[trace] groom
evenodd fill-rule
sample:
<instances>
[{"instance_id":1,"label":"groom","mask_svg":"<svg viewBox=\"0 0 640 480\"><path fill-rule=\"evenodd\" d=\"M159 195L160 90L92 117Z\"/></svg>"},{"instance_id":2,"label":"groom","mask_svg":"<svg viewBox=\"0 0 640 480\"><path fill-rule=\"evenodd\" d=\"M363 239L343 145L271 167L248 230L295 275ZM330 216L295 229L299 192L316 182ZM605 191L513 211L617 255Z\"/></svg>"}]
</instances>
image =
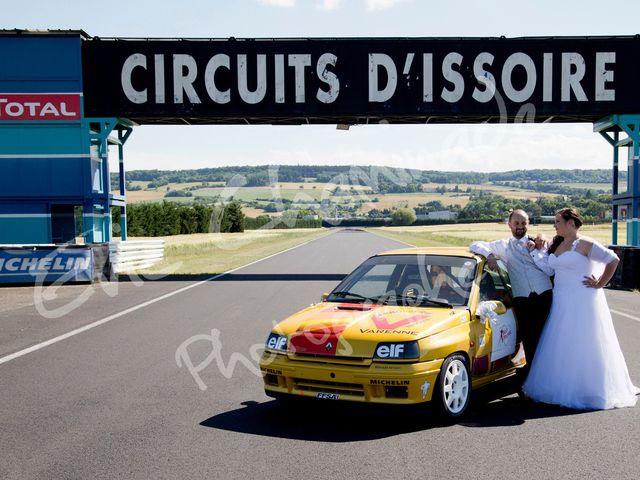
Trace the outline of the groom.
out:
<instances>
[{"instance_id":1,"label":"groom","mask_svg":"<svg viewBox=\"0 0 640 480\"><path fill-rule=\"evenodd\" d=\"M536 254L536 250L530 251L528 247L529 238L526 234L529 222L529 218L526 212L518 208L510 212L508 224L512 234L512 238L489 242L475 241L469 247L472 252L485 256L490 269L496 270L498 259L502 260L507 266L512 285L513 301L513 307L522 332L521 336L524 346L527 361L527 365L519 371L522 382L526 377L531 365L542 330L550 310L552 299L552 286L549 276L537 267L533 258Z\"/></svg>"}]
</instances>

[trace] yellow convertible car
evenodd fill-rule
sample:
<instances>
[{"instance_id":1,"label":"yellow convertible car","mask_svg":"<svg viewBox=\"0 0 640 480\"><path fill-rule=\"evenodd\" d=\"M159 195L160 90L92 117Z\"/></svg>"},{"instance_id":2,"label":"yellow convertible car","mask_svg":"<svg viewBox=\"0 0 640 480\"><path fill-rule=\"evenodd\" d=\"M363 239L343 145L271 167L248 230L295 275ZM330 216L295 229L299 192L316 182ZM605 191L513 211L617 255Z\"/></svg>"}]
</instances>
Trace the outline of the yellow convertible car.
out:
<instances>
[{"instance_id":1,"label":"yellow convertible car","mask_svg":"<svg viewBox=\"0 0 640 480\"><path fill-rule=\"evenodd\" d=\"M466 411L473 389L513 374L526 361L517 351L517 324L511 309L511 295L508 275L504 269L490 270L482 257L461 248L418 248L389 251L369 258L344 279L323 301L299 312L277 324L268 337L260 363L266 395L281 399L299 396L323 399L390 404L413 404L434 401L447 416L458 417Z\"/></svg>"}]
</instances>

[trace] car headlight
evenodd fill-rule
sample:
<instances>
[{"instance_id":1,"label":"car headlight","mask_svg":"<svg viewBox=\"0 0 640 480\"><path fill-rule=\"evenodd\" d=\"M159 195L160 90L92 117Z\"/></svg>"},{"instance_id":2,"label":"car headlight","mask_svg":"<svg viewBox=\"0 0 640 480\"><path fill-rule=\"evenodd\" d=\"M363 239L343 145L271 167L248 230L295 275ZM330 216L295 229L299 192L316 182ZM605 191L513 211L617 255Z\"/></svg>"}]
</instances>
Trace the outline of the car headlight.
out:
<instances>
[{"instance_id":1,"label":"car headlight","mask_svg":"<svg viewBox=\"0 0 640 480\"><path fill-rule=\"evenodd\" d=\"M374 359L417 359L420 355L420 349L417 341L411 341L409 342L384 342L378 344L375 350Z\"/></svg>"},{"instance_id":2,"label":"car headlight","mask_svg":"<svg viewBox=\"0 0 640 480\"><path fill-rule=\"evenodd\" d=\"M265 345L268 349L285 352L287 351L287 337L284 335L280 335L275 333L271 333L268 338Z\"/></svg>"}]
</instances>

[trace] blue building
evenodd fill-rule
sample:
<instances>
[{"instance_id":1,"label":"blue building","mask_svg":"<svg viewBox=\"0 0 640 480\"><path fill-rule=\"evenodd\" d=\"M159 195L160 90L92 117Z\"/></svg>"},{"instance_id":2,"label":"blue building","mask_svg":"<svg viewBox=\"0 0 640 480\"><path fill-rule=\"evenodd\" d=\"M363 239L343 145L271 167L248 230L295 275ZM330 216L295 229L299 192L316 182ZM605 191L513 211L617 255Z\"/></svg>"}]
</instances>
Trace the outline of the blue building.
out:
<instances>
[{"instance_id":1,"label":"blue building","mask_svg":"<svg viewBox=\"0 0 640 480\"><path fill-rule=\"evenodd\" d=\"M112 240L111 209L117 205L124 215L122 235L126 238L126 220L124 196L124 174L122 166L122 146L131 131L130 123L116 119L86 119L83 112L83 84L81 46L86 34L80 31L38 33L18 31L0 31L0 245L98 244ZM119 195L110 193L108 156L109 144L119 149L121 170ZM0 274L17 281L28 281L21 269L14 269L13 273L0 269Z\"/></svg>"}]
</instances>

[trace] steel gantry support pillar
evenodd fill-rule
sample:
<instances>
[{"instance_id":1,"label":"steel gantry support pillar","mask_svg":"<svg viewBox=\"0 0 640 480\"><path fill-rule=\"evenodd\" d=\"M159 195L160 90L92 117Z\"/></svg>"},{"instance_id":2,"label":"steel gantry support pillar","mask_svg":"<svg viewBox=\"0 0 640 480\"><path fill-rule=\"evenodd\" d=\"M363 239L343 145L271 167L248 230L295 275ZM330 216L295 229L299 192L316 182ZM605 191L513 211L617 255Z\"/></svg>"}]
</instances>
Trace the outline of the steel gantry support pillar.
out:
<instances>
[{"instance_id":1,"label":"steel gantry support pillar","mask_svg":"<svg viewBox=\"0 0 640 480\"><path fill-rule=\"evenodd\" d=\"M594 132L600 133L614 148L613 163L613 175L612 196L613 210L612 241L613 245L618 245L618 220L626 220L626 245L640 247L640 115L624 115L612 115L604 118L594 124ZM628 147L627 189L623 193L619 193L619 147ZM617 218L621 206L627 214L621 219ZM626 134L625 138L620 138L620 133Z\"/></svg>"},{"instance_id":2,"label":"steel gantry support pillar","mask_svg":"<svg viewBox=\"0 0 640 480\"><path fill-rule=\"evenodd\" d=\"M121 208L120 226L122 241L127 239L124 158L123 146L132 132L132 128L136 124L126 119L118 118L86 118L85 122L88 141L92 148L91 155L92 167L91 172L92 182L89 200L85 206L85 234L88 242L107 242L112 240L111 206L117 206ZM119 169L119 193L112 193L108 160L108 149L110 145L118 145ZM96 224L100 226L97 230L101 238L96 238ZM117 137L111 135L113 131L117 132Z\"/></svg>"}]
</instances>

